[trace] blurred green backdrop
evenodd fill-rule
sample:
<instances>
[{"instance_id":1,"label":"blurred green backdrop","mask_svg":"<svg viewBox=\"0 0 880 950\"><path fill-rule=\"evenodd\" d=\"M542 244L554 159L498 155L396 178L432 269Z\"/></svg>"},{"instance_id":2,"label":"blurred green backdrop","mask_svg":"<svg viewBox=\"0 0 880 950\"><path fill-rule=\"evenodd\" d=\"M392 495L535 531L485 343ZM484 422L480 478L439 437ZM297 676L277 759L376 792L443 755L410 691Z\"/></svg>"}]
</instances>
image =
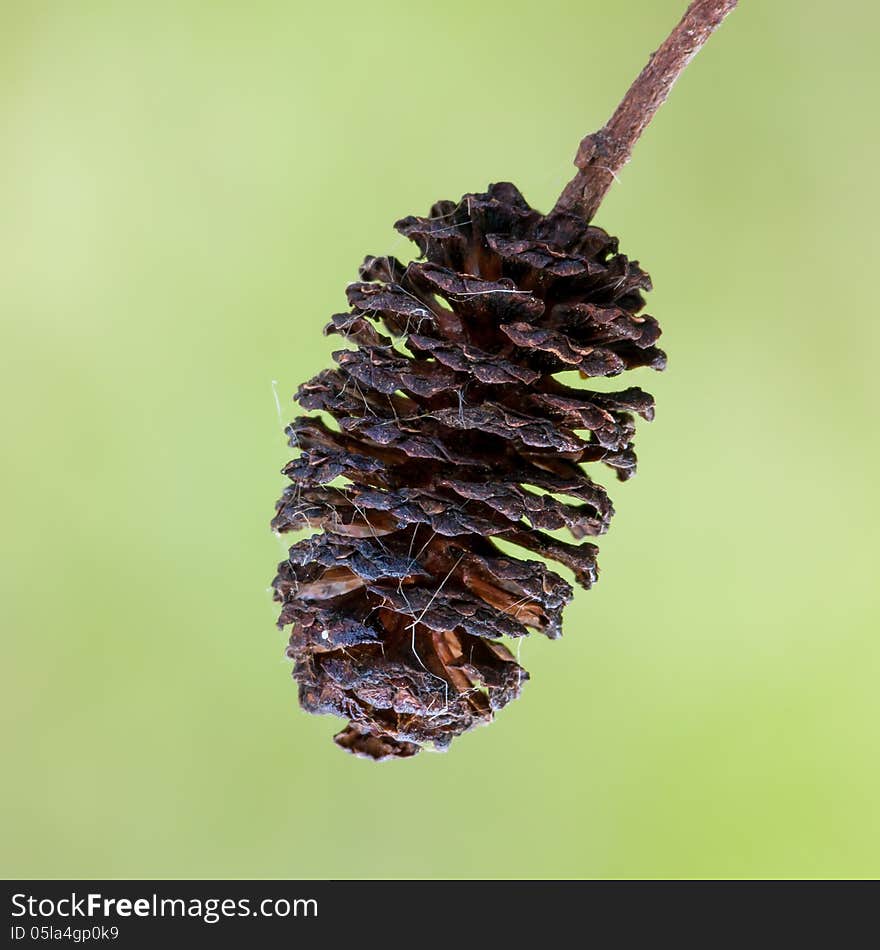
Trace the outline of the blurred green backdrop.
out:
<instances>
[{"instance_id":1,"label":"blurred green backdrop","mask_svg":"<svg viewBox=\"0 0 880 950\"><path fill-rule=\"evenodd\" d=\"M656 391L660 411L639 436L640 478L615 489L618 517L602 548L602 583L570 607L564 641L528 640L521 652L533 680L493 726L461 738L449 753L378 766L343 755L329 742L337 722L300 713L267 587L283 548L267 527L287 456L271 386L276 379L286 422L295 385L324 366L335 344L320 333L365 253L410 253L391 227L395 218L504 178L515 181L538 207L548 207L568 177L579 136L599 126L683 8L685 0L379 3L4 3L0 55L0 237L4 691L3 859L5 876L863 876L880 874L877 536L879 448L873 396L879 326L869 301L878 253L877 5L854 1L843 20L817 0L744 1L677 86L598 216L655 278L649 309L663 321L671 368L633 380Z\"/></svg>"}]
</instances>

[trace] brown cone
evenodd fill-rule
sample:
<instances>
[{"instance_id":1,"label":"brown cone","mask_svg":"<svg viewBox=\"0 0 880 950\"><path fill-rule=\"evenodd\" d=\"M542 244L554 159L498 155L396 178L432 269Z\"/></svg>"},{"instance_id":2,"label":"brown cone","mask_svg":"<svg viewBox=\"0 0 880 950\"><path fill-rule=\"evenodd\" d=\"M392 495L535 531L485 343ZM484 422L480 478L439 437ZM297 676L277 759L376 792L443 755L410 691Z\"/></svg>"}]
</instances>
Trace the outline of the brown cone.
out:
<instances>
[{"instance_id":1,"label":"brown cone","mask_svg":"<svg viewBox=\"0 0 880 950\"><path fill-rule=\"evenodd\" d=\"M324 371L299 388L296 399L305 409L327 413L335 426L314 415L297 418L286 431L300 455L283 469L290 481L271 524L278 533L311 527L319 532L293 546L273 582L282 626L293 625L288 651L303 708L312 713L333 713L351 721L335 740L343 749L375 759L413 756L425 742L444 750L455 736L485 721L517 695L527 675L500 640L538 630L553 639L561 635L561 611L573 594L569 584L540 561L513 557L496 545L496 538L567 567L585 589L597 579L596 546L580 539L604 534L614 511L605 490L589 478L580 463L604 462L623 480L635 473L634 415L653 418L653 398L638 388L601 393L568 386L556 374L574 370L582 377L613 376L634 367L664 368L657 321L640 313L650 281L646 273L617 251L617 240L568 212L542 215L530 208L513 184L502 183L455 203L438 202L428 218L406 217L395 228L416 242L425 260L404 265L392 258L366 258L359 281L347 288L351 312L334 316L325 331L342 335L354 347L333 353L338 368ZM579 543L566 542L546 533L563 528Z\"/></svg>"}]
</instances>

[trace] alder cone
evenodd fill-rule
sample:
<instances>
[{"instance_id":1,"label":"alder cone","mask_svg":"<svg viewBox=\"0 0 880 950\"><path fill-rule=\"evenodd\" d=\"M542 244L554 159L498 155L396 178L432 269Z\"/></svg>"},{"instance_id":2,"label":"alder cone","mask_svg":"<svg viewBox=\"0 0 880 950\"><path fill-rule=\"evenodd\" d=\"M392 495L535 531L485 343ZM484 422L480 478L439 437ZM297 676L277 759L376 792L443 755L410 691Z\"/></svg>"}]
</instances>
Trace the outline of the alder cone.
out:
<instances>
[{"instance_id":1,"label":"alder cone","mask_svg":"<svg viewBox=\"0 0 880 950\"><path fill-rule=\"evenodd\" d=\"M292 547L272 585L282 607L278 626L293 626L288 647L303 709L349 719L335 740L344 750L376 759L413 756L426 743L440 750L516 697L527 675L501 640L538 631L553 639L562 634L562 610L572 597L571 585L543 562L557 561L586 589L597 579L596 546L585 539L604 534L614 511L606 491L586 474L582 463L604 463L623 481L635 473L634 419L653 417L653 398L639 388L600 393L565 383L559 374L574 372L582 378L614 376L641 366L663 369L666 356L655 345L661 331L653 317L640 314L651 279L637 264L618 252L617 239L570 213L539 214L511 183L502 183L456 202L440 201L426 218L405 217L395 227L418 245L423 259L406 265L391 257L368 257L347 293L351 312L334 315L325 332L343 336L351 346L332 354L336 364L300 387L295 399L307 410L328 414L298 417L285 431L300 454L282 470L289 480L272 523L275 531L318 530ZM565 528L573 540L559 540L556 530Z\"/></svg>"}]
</instances>

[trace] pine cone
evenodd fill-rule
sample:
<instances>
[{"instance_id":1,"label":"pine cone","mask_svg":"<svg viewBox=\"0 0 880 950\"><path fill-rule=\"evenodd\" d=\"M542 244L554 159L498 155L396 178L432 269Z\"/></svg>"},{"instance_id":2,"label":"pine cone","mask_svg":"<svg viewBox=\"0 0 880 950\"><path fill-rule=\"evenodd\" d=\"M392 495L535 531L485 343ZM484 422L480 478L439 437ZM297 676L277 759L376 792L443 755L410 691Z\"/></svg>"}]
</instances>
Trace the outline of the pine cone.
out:
<instances>
[{"instance_id":1,"label":"pine cone","mask_svg":"<svg viewBox=\"0 0 880 950\"><path fill-rule=\"evenodd\" d=\"M617 249L617 240L569 212L539 213L507 182L455 202L438 202L427 218L406 217L395 228L417 244L425 260L404 265L392 257L368 257L347 294L352 311L334 316L324 332L343 335L355 347L332 354L337 365L301 386L295 399L306 409L330 414L335 426L316 416L301 416L285 430L300 455L282 470L290 480L271 525L279 533L308 527L319 531L291 548L272 585L282 607L278 626L293 625L289 648L302 707L312 713L336 713L350 723L334 740L346 750L375 759L412 756L427 742L440 749L514 699L527 675L500 640L538 630L553 639L561 635L563 606L573 597L571 585L539 560L514 558L495 542L504 541L568 568L583 588L597 579L596 546L581 539L604 534L614 513L607 492L587 476L580 463L603 462L623 481L635 473L634 415L653 418L653 398L637 387L611 393L570 387L556 374L576 370L583 378L613 376L634 367L664 368L666 356L655 346L660 330L654 318L640 314L650 277ZM565 527L578 544L547 534Z\"/></svg>"}]
</instances>

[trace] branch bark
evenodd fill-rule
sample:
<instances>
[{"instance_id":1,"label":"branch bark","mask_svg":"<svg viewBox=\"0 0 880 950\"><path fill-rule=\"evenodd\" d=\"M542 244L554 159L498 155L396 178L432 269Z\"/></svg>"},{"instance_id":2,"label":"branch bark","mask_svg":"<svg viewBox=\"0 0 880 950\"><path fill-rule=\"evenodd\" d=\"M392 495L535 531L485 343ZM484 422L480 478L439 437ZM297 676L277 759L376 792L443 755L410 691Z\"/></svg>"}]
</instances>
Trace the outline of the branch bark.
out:
<instances>
[{"instance_id":1,"label":"branch bark","mask_svg":"<svg viewBox=\"0 0 880 950\"><path fill-rule=\"evenodd\" d=\"M738 0L693 0L681 20L661 46L652 54L647 64L633 83L609 120L600 130L587 136L582 140L574 161L579 171L565 187L553 210L582 214L588 221L592 219L617 174L629 160L636 142L670 92L676 80L703 45L737 4Z\"/></svg>"}]
</instances>

